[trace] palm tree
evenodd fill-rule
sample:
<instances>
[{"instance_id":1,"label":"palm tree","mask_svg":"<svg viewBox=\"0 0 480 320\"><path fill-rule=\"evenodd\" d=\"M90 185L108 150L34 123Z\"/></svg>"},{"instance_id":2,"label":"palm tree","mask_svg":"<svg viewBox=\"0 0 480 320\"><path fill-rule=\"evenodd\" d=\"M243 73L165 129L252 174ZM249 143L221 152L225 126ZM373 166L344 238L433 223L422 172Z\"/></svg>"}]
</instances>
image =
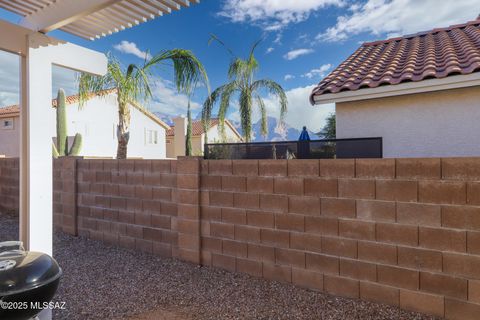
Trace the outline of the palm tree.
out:
<instances>
[{"instance_id":1,"label":"palm tree","mask_svg":"<svg viewBox=\"0 0 480 320\"><path fill-rule=\"evenodd\" d=\"M245 141L250 142L252 134L252 112L254 105L259 109L261 116L261 132L264 137L268 134L267 119L267 112L265 104L261 95L262 90L267 92L279 98L280 106L280 118L282 123L287 111L288 100L282 86L270 79L255 80L255 73L259 70L259 65L253 53L260 42L258 40L252 47L246 60L238 57L234 57L229 67L228 74L228 78L230 82L219 87L213 91L203 104L202 118L206 127L211 117L212 110L216 102L220 99L220 104L218 114L220 125L220 130L224 135L224 123L225 117L230 106L230 100L236 94L238 94L241 125ZM216 41L225 46L223 42L212 34L210 41ZM232 51L227 48L228 52L233 56Z\"/></svg>"},{"instance_id":2,"label":"palm tree","mask_svg":"<svg viewBox=\"0 0 480 320\"><path fill-rule=\"evenodd\" d=\"M117 96L119 123L117 129L117 136L118 140L117 155L117 159L126 159L130 128L130 119L131 117L129 103L141 100L149 100L152 96L150 81L152 68L168 61L172 62L174 71L174 82L178 91L187 94L189 97L200 80L209 88L208 79L206 72L203 66L190 50L175 49L163 51L149 60L145 59L144 64L140 66L131 63L125 70L122 66L113 56L109 56L109 61L106 75L102 76L95 76L88 74L82 74L79 81L79 87L80 107L87 101L90 94L107 95L106 89L116 88Z\"/></svg>"}]
</instances>

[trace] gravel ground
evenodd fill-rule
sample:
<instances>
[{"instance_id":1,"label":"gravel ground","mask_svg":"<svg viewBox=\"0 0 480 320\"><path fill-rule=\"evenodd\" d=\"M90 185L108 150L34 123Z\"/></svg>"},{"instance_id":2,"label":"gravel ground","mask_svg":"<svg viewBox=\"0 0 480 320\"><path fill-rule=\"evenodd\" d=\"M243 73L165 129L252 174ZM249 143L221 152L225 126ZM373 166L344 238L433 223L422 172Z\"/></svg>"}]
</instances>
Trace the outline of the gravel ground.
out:
<instances>
[{"instance_id":1,"label":"gravel ground","mask_svg":"<svg viewBox=\"0 0 480 320\"><path fill-rule=\"evenodd\" d=\"M171 319L175 320L198 319L358 319L409 319L423 320L436 318L415 313L407 312L394 307L355 300L336 297L321 293L297 288L291 285L258 279L245 275L231 273L208 267L200 267L172 259L167 259L107 246L99 242L58 233L54 237L54 255L63 269L64 275L55 301L66 301L67 310L54 311L54 319L108 319L151 320ZM17 219L11 216L0 215L0 241L9 240L17 238Z\"/></svg>"}]
</instances>

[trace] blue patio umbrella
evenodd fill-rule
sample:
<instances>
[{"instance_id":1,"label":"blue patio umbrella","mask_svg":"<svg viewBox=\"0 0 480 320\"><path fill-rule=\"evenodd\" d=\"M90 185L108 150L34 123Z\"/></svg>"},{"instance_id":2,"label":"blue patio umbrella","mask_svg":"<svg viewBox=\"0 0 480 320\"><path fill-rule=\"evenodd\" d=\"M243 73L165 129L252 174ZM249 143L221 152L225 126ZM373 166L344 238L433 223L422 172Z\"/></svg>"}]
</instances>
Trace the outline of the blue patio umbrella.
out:
<instances>
[{"instance_id":1,"label":"blue patio umbrella","mask_svg":"<svg viewBox=\"0 0 480 320\"><path fill-rule=\"evenodd\" d=\"M304 126L300 136L299 139L299 141L310 141L309 133L308 132L306 126Z\"/></svg>"},{"instance_id":2,"label":"blue patio umbrella","mask_svg":"<svg viewBox=\"0 0 480 320\"><path fill-rule=\"evenodd\" d=\"M300 143L298 143L298 152L297 157L300 159L310 158L310 143L307 141L310 141L309 133L308 132L306 126L304 126L300 136L299 139Z\"/></svg>"}]
</instances>

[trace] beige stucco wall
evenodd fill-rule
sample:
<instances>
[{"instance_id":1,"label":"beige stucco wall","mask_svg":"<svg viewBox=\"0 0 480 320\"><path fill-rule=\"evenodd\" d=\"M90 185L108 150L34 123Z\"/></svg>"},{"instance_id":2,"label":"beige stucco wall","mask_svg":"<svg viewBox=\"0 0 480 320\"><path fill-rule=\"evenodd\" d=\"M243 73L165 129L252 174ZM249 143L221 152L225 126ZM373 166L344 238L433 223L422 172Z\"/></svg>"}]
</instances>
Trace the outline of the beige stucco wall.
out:
<instances>
[{"instance_id":1,"label":"beige stucco wall","mask_svg":"<svg viewBox=\"0 0 480 320\"><path fill-rule=\"evenodd\" d=\"M442 157L465 156L480 156L480 87L467 88L442 91L368 100L352 102L336 103L337 138L376 137L383 137L383 145L384 157Z\"/></svg>"},{"instance_id":2,"label":"beige stucco wall","mask_svg":"<svg viewBox=\"0 0 480 320\"><path fill-rule=\"evenodd\" d=\"M17 117L10 117L0 118L0 157L19 157L20 139L20 119L17 115ZM9 129L3 128L3 120L13 121L13 128Z\"/></svg>"},{"instance_id":3,"label":"beige stucco wall","mask_svg":"<svg viewBox=\"0 0 480 320\"><path fill-rule=\"evenodd\" d=\"M174 137L168 136L170 137L166 137L166 157L169 158L175 158L175 150Z\"/></svg>"},{"instance_id":4,"label":"beige stucco wall","mask_svg":"<svg viewBox=\"0 0 480 320\"><path fill-rule=\"evenodd\" d=\"M180 141L175 141L176 135L167 137L167 141L171 141L166 146L166 152L167 158L175 158L179 155L184 154L184 147L183 149L184 140ZM193 155L198 156L203 156L205 140L205 135L204 134L192 137L192 149ZM207 131L208 143L218 143L222 141L220 133L218 131L218 126L214 126ZM231 126L225 125L225 134L227 142L240 142L240 139L233 129L232 131ZM174 126L177 126L178 121L176 121ZM178 150L179 147L182 150Z\"/></svg>"}]
</instances>

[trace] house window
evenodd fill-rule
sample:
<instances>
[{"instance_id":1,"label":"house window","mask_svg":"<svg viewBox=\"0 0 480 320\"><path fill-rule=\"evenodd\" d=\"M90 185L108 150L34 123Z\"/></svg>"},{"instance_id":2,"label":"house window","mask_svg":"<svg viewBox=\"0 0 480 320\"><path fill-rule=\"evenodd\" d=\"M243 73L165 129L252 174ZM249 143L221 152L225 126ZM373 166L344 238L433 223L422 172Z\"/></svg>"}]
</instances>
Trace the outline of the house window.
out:
<instances>
[{"instance_id":1,"label":"house window","mask_svg":"<svg viewBox=\"0 0 480 320\"><path fill-rule=\"evenodd\" d=\"M5 130L12 130L14 127L14 123L13 118L9 118L7 119L2 119L2 124L1 128Z\"/></svg>"},{"instance_id":2,"label":"house window","mask_svg":"<svg viewBox=\"0 0 480 320\"><path fill-rule=\"evenodd\" d=\"M146 144L151 144L155 145L158 144L158 131L156 130L146 130Z\"/></svg>"}]
</instances>

